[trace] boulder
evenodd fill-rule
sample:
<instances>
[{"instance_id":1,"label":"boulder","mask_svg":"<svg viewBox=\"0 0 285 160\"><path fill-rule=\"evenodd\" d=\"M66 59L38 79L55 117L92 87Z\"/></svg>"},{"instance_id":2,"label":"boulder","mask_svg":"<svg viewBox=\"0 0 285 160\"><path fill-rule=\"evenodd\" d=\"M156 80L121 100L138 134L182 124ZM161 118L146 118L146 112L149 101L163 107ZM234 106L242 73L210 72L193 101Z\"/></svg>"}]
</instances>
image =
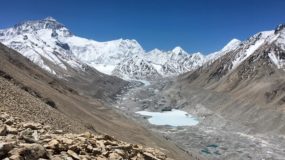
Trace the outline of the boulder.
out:
<instances>
[{"instance_id":1,"label":"boulder","mask_svg":"<svg viewBox=\"0 0 285 160\"><path fill-rule=\"evenodd\" d=\"M55 130L54 133L57 134L63 134L63 130Z\"/></svg>"},{"instance_id":2,"label":"boulder","mask_svg":"<svg viewBox=\"0 0 285 160\"><path fill-rule=\"evenodd\" d=\"M1 127L0 125L0 136L6 136L7 132L7 126L6 125L2 125Z\"/></svg>"},{"instance_id":3,"label":"boulder","mask_svg":"<svg viewBox=\"0 0 285 160\"><path fill-rule=\"evenodd\" d=\"M10 142L0 142L0 159L2 157L3 158L6 154L7 156L8 152L14 148L14 143Z\"/></svg>"},{"instance_id":4,"label":"boulder","mask_svg":"<svg viewBox=\"0 0 285 160\"><path fill-rule=\"evenodd\" d=\"M20 134L20 137L26 141L28 143L34 143L38 142L39 138L39 136L37 132L38 131L35 131L29 128L25 129L27 130L23 130Z\"/></svg>"},{"instance_id":5,"label":"boulder","mask_svg":"<svg viewBox=\"0 0 285 160\"><path fill-rule=\"evenodd\" d=\"M35 129L39 129L41 125L40 123L26 122L28 123L23 123L23 127L25 128L29 128L35 130Z\"/></svg>"},{"instance_id":6,"label":"boulder","mask_svg":"<svg viewBox=\"0 0 285 160\"><path fill-rule=\"evenodd\" d=\"M23 147L22 153L21 151L20 154L25 160L33 160L41 158L46 158L46 151L44 147L42 145L38 144L20 144L19 146Z\"/></svg>"},{"instance_id":7,"label":"boulder","mask_svg":"<svg viewBox=\"0 0 285 160\"><path fill-rule=\"evenodd\" d=\"M62 138L60 139L64 144L71 145L73 144L73 140L68 138Z\"/></svg>"},{"instance_id":8,"label":"boulder","mask_svg":"<svg viewBox=\"0 0 285 160\"><path fill-rule=\"evenodd\" d=\"M112 160L119 160L123 159L123 157L117 153L115 152L113 152L109 154L109 159Z\"/></svg>"},{"instance_id":9,"label":"boulder","mask_svg":"<svg viewBox=\"0 0 285 160\"><path fill-rule=\"evenodd\" d=\"M66 152L73 158L77 160L81 159L80 158L77 154L78 153L73 152L75 151L69 150Z\"/></svg>"},{"instance_id":10,"label":"boulder","mask_svg":"<svg viewBox=\"0 0 285 160\"><path fill-rule=\"evenodd\" d=\"M0 120L3 122L7 121L5 120L8 119L9 117L10 116L6 113L1 113L0 116Z\"/></svg>"},{"instance_id":11,"label":"boulder","mask_svg":"<svg viewBox=\"0 0 285 160\"><path fill-rule=\"evenodd\" d=\"M14 120L11 116L10 118L6 119L5 124L10 125L14 124Z\"/></svg>"},{"instance_id":12,"label":"boulder","mask_svg":"<svg viewBox=\"0 0 285 160\"><path fill-rule=\"evenodd\" d=\"M10 126L7 126L7 133L10 134L17 134L18 132L18 130L17 129Z\"/></svg>"},{"instance_id":13,"label":"boulder","mask_svg":"<svg viewBox=\"0 0 285 160\"><path fill-rule=\"evenodd\" d=\"M52 140L48 143L48 144L46 148L52 149L56 150L54 149L58 149L59 145L59 141L58 141L54 139Z\"/></svg>"}]
</instances>

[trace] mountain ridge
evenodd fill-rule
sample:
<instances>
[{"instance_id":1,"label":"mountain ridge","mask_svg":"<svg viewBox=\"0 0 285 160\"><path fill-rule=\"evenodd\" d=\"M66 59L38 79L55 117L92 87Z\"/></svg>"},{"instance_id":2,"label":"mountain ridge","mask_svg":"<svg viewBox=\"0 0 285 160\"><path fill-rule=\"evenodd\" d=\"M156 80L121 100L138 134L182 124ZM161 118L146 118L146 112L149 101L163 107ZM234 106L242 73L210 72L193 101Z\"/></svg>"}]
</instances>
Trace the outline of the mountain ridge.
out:
<instances>
[{"instance_id":1,"label":"mountain ridge","mask_svg":"<svg viewBox=\"0 0 285 160\"><path fill-rule=\"evenodd\" d=\"M16 50L28 58L35 63L54 75L62 77L70 76L63 73L69 67L76 70L85 72L84 71L85 66L90 66L103 73L110 75L117 75L122 78L131 79L149 79L147 75L155 74L155 77L164 77L173 76L193 70L201 66L208 58L200 53L189 54L179 46L175 47L170 51L153 50L148 52L147 53L135 39L120 39L103 42L101 42L76 36L62 24L52 17L48 17L41 20L26 21L15 25L11 28L3 29L0 30L0 42ZM140 59L140 61L147 61L149 68L153 70L145 70L144 66L139 66L132 63L124 63L127 61L136 61L135 59L129 60L132 58ZM141 76L134 76L134 73L128 70L121 68L127 68L130 66L121 66L124 64L132 65L132 68L139 68L142 72ZM59 68L55 68L54 66L59 66ZM156 61L151 59L156 58ZM155 53L152 51L158 51Z\"/></svg>"}]
</instances>

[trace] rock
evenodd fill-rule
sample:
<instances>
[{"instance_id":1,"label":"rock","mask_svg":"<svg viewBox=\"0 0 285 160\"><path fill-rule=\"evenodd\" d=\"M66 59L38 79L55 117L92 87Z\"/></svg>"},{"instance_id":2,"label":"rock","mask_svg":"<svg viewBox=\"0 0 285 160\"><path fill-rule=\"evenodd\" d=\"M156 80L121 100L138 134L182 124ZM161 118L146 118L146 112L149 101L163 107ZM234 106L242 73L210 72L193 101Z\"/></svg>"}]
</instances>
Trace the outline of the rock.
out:
<instances>
[{"instance_id":1,"label":"rock","mask_svg":"<svg viewBox=\"0 0 285 160\"><path fill-rule=\"evenodd\" d=\"M22 159L20 155L13 155L9 157L9 160L22 160Z\"/></svg>"},{"instance_id":2,"label":"rock","mask_svg":"<svg viewBox=\"0 0 285 160\"><path fill-rule=\"evenodd\" d=\"M75 151L69 150L66 152L72 157L77 160L81 159L80 158L77 154L78 153L73 152Z\"/></svg>"},{"instance_id":3,"label":"rock","mask_svg":"<svg viewBox=\"0 0 285 160\"><path fill-rule=\"evenodd\" d=\"M54 133L57 134L63 134L63 130L55 130Z\"/></svg>"},{"instance_id":4,"label":"rock","mask_svg":"<svg viewBox=\"0 0 285 160\"><path fill-rule=\"evenodd\" d=\"M6 113L1 113L0 116L0 120L3 122L7 121L5 120L8 119L9 117L10 116Z\"/></svg>"},{"instance_id":5,"label":"rock","mask_svg":"<svg viewBox=\"0 0 285 160\"><path fill-rule=\"evenodd\" d=\"M86 132L80 135L81 137L90 138L92 137L92 134L90 132Z\"/></svg>"},{"instance_id":6,"label":"rock","mask_svg":"<svg viewBox=\"0 0 285 160\"><path fill-rule=\"evenodd\" d=\"M131 160L145 160L144 156L140 153L137 154L137 155L131 158Z\"/></svg>"},{"instance_id":7,"label":"rock","mask_svg":"<svg viewBox=\"0 0 285 160\"><path fill-rule=\"evenodd\" d=\"M10 125L14 124L14 119L10 117L9 119L6 119L5 124Z\"/></svg>"},{"instance_id":8,"label":"rock","mask_svg":"<svg viewBox=\"0 0 285 160\"><path fill-rule=\"evenodd\" d=\"M159 159L155 157L155 156L150 153L146 152L143 153L143 154L145 158L145 159L158 160L159 160Z\"/></svg>"},{"instance_id":9,"label":"rock","mask_svg":"<svg viewBox=\"0 0 285 160\"><path fill-rule=\"evenodd\" d=\"M82 142L85 142L86 140L86 138L84 137L78 137L76 138Z\"/></svg>"},{"instance_id":10,"label":"rock","mask_svg":"<svg viewBox=\"0 0 285 160\"><path fill-rule=\"evenodd\" d=\"M34 143L38 142L39 138L39 136L37 132L38 131L33 131L32 129L28 128L27 129L23 131L20 133L20 137L26 141L28 143Z\"/></svg>"},{"instance_id":11,"label":"rock","mask_svg":"<svg viewBox=\"0 0 285 160\"><path fill-rule=\"evenodd\" d=\"M86 148L86 150L88 153L92 153L93 147L90 145L89 144Z\"/></svg>"},{"instance_id":12,"label":"rock","mask_svg":"<svg viewBox=\"0 0 285 160\"><path fill-rule=\"evenodd\" d=\"M124 157L125 156L125 152L121 149L115 149L114 151L120 155Z\"/></svg>"},{"instance_id":13,"label":"rock","mask_svg":"<svg viewBox=\"0 0 285 160\"><path fill-rule=\"evenodd\" d=\"M105 157L101 156L97 157L96 156L96 160L109 160Z\"/></svg>"},{"instance_id":14,"label":"rock","mask_svg":"<svg viewBox=\"0 0 285 160\"><path fill-rule=\"evenodd\" d=\"M127 159L138 160L149 159L154 160L156 159L165 160L167 156L158 150L151 148L146 148L140 145L134 145L119 141L112 137L107 135L95 135L89 132L86 132L82 134L64 134L62 130L53 131L50 127L41 127L42 125L38 123L22 123L20 119L15 120L15 118L4 115L4 122L0 120L0 132L2 135L0 139L7 142L0 142L0 159L6 158L8 160L45 160L49 159L56 160L91 160L95 159L102 160L114 160ZM14 120L13 125L10 126L4 123L7 119Z\"/></svg>"},{"instance_id":15,"label":"rock","mask_svg":"<svg viewBox=\"0 0 285 160\"><path fill-rule=\"evenodd\" d=\"M57 149L59 146L59 142L56 140L54 139L52 140L48 143L47 148L52 149Z\"/></svg>"},{"instance_id":16,"label":"rock","mask_svg":"<svg viewBox=\"0 0 285 160\"><path fill-rule=\"evenodd\" d=\"M25 128L29 128L35 130L35 129L39 129L41 125L42 124L37 123L29 122L28 123L24 123L23 126Z\"/></svg>"},{"instance_id":17,"label":"rock","mask_svg":"<svg viewBox=\"0 0 285 160\"><path fill-rule=\"evenodd\" d=\"M98 146L102 148L106 148L105 147L104 141L101 140L96 142L96 146Z\"/></svg>"},{"instance_id":18,"label":"rock","mask_svg":"<svg viewBox=\"0 0 285 160\"><path fill-rule=\"evenodd\" d=\"M18 146L22 146L24 148L23 151L19 154L26 160L33 160L41 158L45 158L46 156L46 151L44 147L42 145L38 144L21 144Z\"/></svg>"},{"instance_id":19,"label":"rock","mask_svg":"<svg viewBox=\"0 0 285 160\"><path fill-rule=\"evenodd\" d=\"M115 146L111 146L111 149L119 149L128 150L132 148L132 145L130 144L124 144L126 145Z\"/></svg>"},{"instance_id":20,"label":"rock","mask_svg":"<svg viewBox=\"0 0 285 160\"><path fill-rule=\"evenodd\" d=\"M112 141L108 140L104 142L105 147L106 146L109 145L114 146L118 146L118 143L116 141Z\"/></svg>"},{"instance_id":21,"label":"rock","mask_svg":"<svg viewBox=\"0 0 285 160\"><path fill-rule=\"evenodd\" d=\"M46 125L42 127L44 128L43 129L47 130L51 130L51 126L47 125Z\"/></svg>"},{"instance_id":22,"label":"rock","mask_svg":"<svg viewBox=\"0 0 285 160\"><path fill-rule=\"evenodd\" d=\"M6 136L5 135L5 140L8 142L12 142L17 140L18 138L18 136L17 135L9 134Z\"/></svg>"},{"instance_id":23,"label":"rock","mask_svg":"<svg viewBox=\"0 0 285 160\"><path fill-rule=\"evenodd\" d=\"M0 136L6 136L7 132L7 127L8 126L4 125L0 127Z\"/></svg>"},{"instance_id":24,"label":"rock","mask_svg":"<svg viewBox=\"0 0 285 160\"><path fill-rule=\"evenodd\" d=\"M145 148L144 151L145 153L149 153L160 159L166 159L166 155L159 151L159 150L152 148Z\"/></svg>"},{"instance_id":25,"label":"rock","mask_svg":"<svg viewBox=\"0 0 285 160\"><path fill-rule=\"evenodd\" d=\"M14 144L10 142L0 142L0 157L2 157L8 154L8 152L14 148Z\"/></svg>"},{"instance_id":26,"label":"rock","mask_svg":"<svg viewBox=\"0 0 285 160\"><path fill-rule=\"evenodd\" d=\"M18 130L17 129L10 126L7 126L7 133L10 134L17 134L18 132Z\"/></svg>"},{"instance_id":27,"label":"rock","mask_svg":"<svg viewBox=\"0 0 285 160\"><path fill-rule=\"evenodd\" d=\"M66 144L68 145L72 145L73 141L72 139L66 138L62 138L61 141Z\"/></svg>"},{"instance_id":28,"label":"rock","mask_svg":"<svg viewBox=\"0 0 285 160\"><path fill-rule=\"evenodd\" d=\"M109 154L109 159L112 160L119 160L123 159L123 157L117 153L115 152Z\"/></svg>"},{"instance_id":29,"label":"rock","mask_svg":"<svg viewBox=\"0 0 285 160\"><path fill-rule=\"evenodd\" d=\"M35 141L38 141L39 139L39 135L37 130L35 130L32 135Z\"/></svg>"},{"instance_id":30,"label":"rock","mask_svg":"<svg viewBox=\"0 0 285 160\"><path fill-rule=\"evenodd\" d=\"M52 160L62 160L64 159L60 157L62 156L56 155L54 155L49 158Z\"/></svg>"},{"instance_id":31,"label":"rock","mask_svg":"<svg viewBox=\"0 0 285 160\"><path fill-rule=\"evenodd\" d=\"M81 149L80 149L78 145L72 145L67 147L69 147L69 150L71 150L77 153L79 153Z\"/></svg>"},{"instance_id":32,"label":"rock","mask_svg":"<svg viewBox=\"0 0 285 160\"><path fill-rule=\"evenodd\" d=\"M92 153L95 157L96 156L102 153L100 149L98 148L94 148L92 149Z\"/></svg>"}]
</instances>

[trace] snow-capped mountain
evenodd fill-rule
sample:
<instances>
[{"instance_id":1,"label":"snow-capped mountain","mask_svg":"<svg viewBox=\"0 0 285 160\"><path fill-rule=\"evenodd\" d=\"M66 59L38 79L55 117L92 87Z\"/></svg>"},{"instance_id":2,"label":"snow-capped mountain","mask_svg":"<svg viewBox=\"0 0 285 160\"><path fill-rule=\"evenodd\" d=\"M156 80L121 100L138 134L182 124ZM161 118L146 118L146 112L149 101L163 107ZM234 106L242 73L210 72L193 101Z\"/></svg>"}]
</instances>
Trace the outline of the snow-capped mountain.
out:
<instances>
[{"instance_id":1,"label":"snow-capped mountain","mask_svg":"<svg viewBox=\"0 0 285 160\"><path fill-rule=\"evenodd\" d=\"M67 70L68 66L72 67L74 69L79 70L83 70L85 65L74 57L70 48L68 44L61 40L61 39L73 36L71 32L61 24L56 22L53 18L49 17L45 19L37 21L29 21L15 25L14 27L3 30L0 30L0 41L7 46L16 50L35 63L52 74L56 74L56 72L63 71ZM54 64L47 64L51 62Z\"/></svg>"},{"instance_id":2,"label":"snow-capped mountain","mask_svg":"<svg viewBox=\"0 0 285 160\"><path fill-rule=\"evenodd\" d=\"M263 53L268 57L271 62L272 63L276 65L276 67L285 69L284 68L284 57L282 57L284 53L284 47L285 43L284 34L285 36L285 29L284 25L279 25L276 30L266 31L260 32L251 37L247 40L241 43L232 56L231 64L229 70L233 70L237 68L246 60L254 54L257 54L257 50L258 51L262 49L266 49ZM283 52L281 55L279 52Z\"/></svg>"},{"instance_id":3,"label":"snow-capped mountain","mask_svg":"<svg viewBox=\"0 0 285 160\"><path fill-rule=\"evenodd\" d=\"M127 58L117 65L115 69L114 75L118 75L119 72L121 77L126 77L133 78L138 79L136 78L141 77L144 79L153 79L170 76L175 76L185 72L193 70L201 66L205 61L205 57L200 53L189 54L180 47L175 47L173 50L164 52L158 49L155 49L147 53L137 55Z\"/></svg>"},{"instance_id":4,"label":"snow-capped mountain","mask_svg":"<svg viewBox=\"0 0 285 160\"><path fill-rule=\"evenodd\" d=\"M235 50L240 46L241 42L240 40L233 38L235 39L233 39L226 44L220 51L215 52L208 55L207 54L206 61L210 62L210 63L214 61L220 57L231 51L234 51Z\"/></svg>"},{"instance_id":5,"label":"snow-capped mountain","mask_svg":"<svg viewBox=\"0 0 285 160\"><path fill-rule=\"evenodd\" d=\"M123 78L124 79L137 79L148 80L152 80L156 79L161 78L161 76L153 65L154 64L149 63L143 56L135 55L133 56L125 59L118 63L113 72L113 74Z\"/></svg>"},{"instance_id":6,"label":"snow-capped mountain","mask_svg":"<svg viewBox=\"0 0 285 160\"><path fill-rule=\"evenodd\" d=\"M121 39L107 42L99 42L79 37L74 35L63 25L52 18L50 17L42 20L30 21L18 24L11 28L0 30L0 42L18 51L32 61L51 73L56 74L56 71L48 63L50 62L64 70L66 70L68 65L75 69L84 69L84 65L88 64L89 65L104 73L110 74L114 68L121 60L134 54L140 54L144 52L141 46L134 40L125 40ZM49 59L49 62L45 61Z\"/></svg>"},{"instance_id":7,"label":"snow-capped mountain","mask_svg":"<svg viewBox=\"0 0 285 160\"><path fill-rule=\"evenodd\" d=\"M70 44L72 52L77 58L95 68L101 72L102 72L106 74L112 74L112 72L116 66L118 64L123 60L130 57L134 55L142 55L144 52L143 48L140 45L136 40L131 40L125 39L127 40L120 39L111 41L103 42L99 42L78 37L74 36L70 38L65 40L66 43Z\"/></svg>"},{"instance_id":8,"label":"snow-capped mountain","mask_svg":"<svg viewBox=\"0 0 285 160\"><path fill-rule=\"evenodd\" d=\"M185 51L180 47L175 47L173 50L165 52L155 49L149 52L145 56L148 60L150 62L154 65L160 74L168 76L173 75L177 75L188 71L193 70L201 66L205 61L205 57L200 53L196 53L190 54Z\"/></svg>"},{"instance_id":9,"label":"snow-capped mountain","mask_svg":"<svg viewBox=\"0 0 285 160\"><path fill-rule=\"evenodd\" d=\"M68 71L83 71L90 66L103 73L116 76L127 79L153 79L161 77L174 76L196 69L207 62L212 62L230 51L238 49L242 44L239 40L234 39L227 44L221 51L215 52L207 56L200 53L189 54L180 47L176 47L172 50L168 51L164 51L157 49L147 52L142 47L136 40L122 39L114 40L105 42L101 42L76 36L72 33L62 24L56 21L54 18L49 17L42 20L29 21L19 24L7 29L0 30L0 42L16 50L47 71L60 77L71 76Z\"/></svg>"},{"instance_id":10,"label":"snow-capped mountain","mask_svg":"<svg viewBox=\"0 0 285 160\"><path fill-rule=\"evenodd\" d=\"M176 47L171 51L161 51L157 49L146 53L139 43L135 40L121 39L104 42L100 42L76 36L72 33L62 24L58 22L52 17L49 17L42 20L29 21L18 24L10 28L0 30L0 42L16 50L47 71L58 76L70 76L66 70L84 71L87 66L88 65L106 74L112 75L111 74L124 78L147 79L150 77L161 77L177 75L197 68L205 62L205 58L201 53L189 54L180 47Z\"/></svg>"},{"instance_id":11,"label":"snow-capped mountain","mask_svg":"<svg viewBox=\"0 0 285 160\"><path fill-rule=\"evenodd\" d=\"M195 74L190 74L188 78L197 80L197 83L202 83L205 85L219 83L220 87L228 90L234 88L241 84L244 81L252 81L259 80L265 77L265 81L270 80L271 75L276 74L280 78L279 74L284 74L285 68L285 25L279 25L275 30L267 31L260 32L252 36L246 40L241 42L236 40L231 41L229 44L220 51L209 55L210 59L199 70L195 70ZM198 75L203 75L200 79ZM226 83L228 86L224 87Z\"/></svg>"},{"instance_id":12,"label":"snow-capped mountain","mask_svg":"<svg viewBox=\"0 0 285 160\"><path fill-rule=\"evenodd\" d=\"M178 93L182 92L190 102L204 103L211 110L225 118L244 125L254 127L253 132L260 131L263 133L271 133L275 130L282 134L283 123L277 123L280 119L280 111L284 110L285 104L285 41L284 37L285 33L285 25L279 25L275 30L259 32L234 47L215 60L208 62L198 69L194 71L181 75L170 89L172 95L176 95L174 89Z\"/></svg>"}]
</instances>

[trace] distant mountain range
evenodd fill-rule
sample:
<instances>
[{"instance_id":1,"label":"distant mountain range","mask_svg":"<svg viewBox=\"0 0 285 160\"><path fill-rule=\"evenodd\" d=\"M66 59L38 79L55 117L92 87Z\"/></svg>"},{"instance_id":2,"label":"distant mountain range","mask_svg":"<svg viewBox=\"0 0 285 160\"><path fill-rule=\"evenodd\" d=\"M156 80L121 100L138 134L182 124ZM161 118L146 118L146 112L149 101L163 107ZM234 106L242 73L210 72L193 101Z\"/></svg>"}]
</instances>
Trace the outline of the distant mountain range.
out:
<instances>
[{"instance_id":1,"label":"distant mountain range","mask_svg":"<svg viewBox=\"0 0 285 160\"><path fill-rule=\"evenodd\" d=\"M175 76L188 71L191 71L200 67L206 62L214 59L228 51L236 48L241 42L238 40L234 39L227 44L222 50L206 56L200 53L189 54L180 47L176 47L170 51L163 51L156 49L146 53L139 43L135 40L121 39L104 42L100 42L93 40L83 38L76 36L62 24L58 22L52 17L48 17L42 20L29 21L18 24L10 28L0 30L0 42L16 50L47 71L59 77L66 77L71 76L67 70L83 71L86 70L86 66L90 66L105 74L117 76L126 79L135 79L150 80L170 76Z\"/></svg>"},{"instance_id":2,"label":"distant mountain range","mask_svg":"<svg viewBox=\"0 0 285 160\"><path fill-rule=\"evenodd\" d=\"M133 79L150 80L163 77L174 76L190 71L192 71L202 66L203 64L207 65L232 51L236 50L240 51L230 59L232 60L223 63L226 63L221 70L221 72L235 69L255 51L267 44L274 42L277 46L284 47L284 39L282 29L283 26L279 26L279 30L261 32L243 42L236 39L231 40L224 48L219 51L210 54L206 56L200 53L189 54L180 47L176 47L170 51L162 51L157 48L147 53L136 40L121 39L104 42L100 42L83 38L76 36L62 24L58 22L51 16L42 20L29 21L15 25L14 27L0 30L0 42L16 50L38 65L42 68L58 77L64 77L73 76L66 70L85 71L87 67L92 67L101 72L110 75L114 75L126 79ZM278 55L270 53L268 58L279 68L284 67L284 60Z\"/></svg>"}]
</instances>

